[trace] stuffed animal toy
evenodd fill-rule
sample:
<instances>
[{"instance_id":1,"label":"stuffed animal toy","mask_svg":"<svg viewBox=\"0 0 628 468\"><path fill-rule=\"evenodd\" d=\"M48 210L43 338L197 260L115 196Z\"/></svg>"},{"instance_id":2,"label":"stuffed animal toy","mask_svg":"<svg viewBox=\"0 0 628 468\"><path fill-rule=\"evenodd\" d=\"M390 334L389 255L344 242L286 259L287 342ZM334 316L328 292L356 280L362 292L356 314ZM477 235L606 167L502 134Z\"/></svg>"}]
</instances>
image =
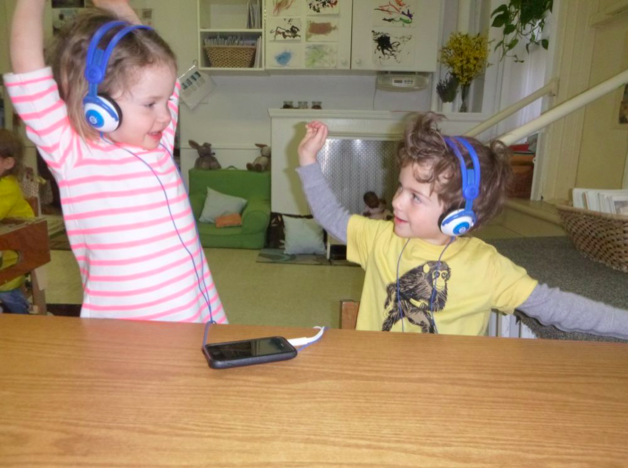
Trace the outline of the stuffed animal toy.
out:
<instances>
[{"instance_id":1,"label":"stuffed animal toy","mask_svg":"<svg viewBox=\"0 0 628 468\"><path fill-rule=\"evenodd\" d=\"M270 164L271 148L264 144L255 144L260 150L261 155L256 158L253 163L246 163L247 170L251 171L262 172L270 169Z\"/></svg>"},{"instance_id":2,"label":"stuffed animal toy","mask_svg":"<svg viewBox=\"0 0 628 468\"><path fill-rule=\"evenodd\" d=\"M194 168L197 169L208 170L212 170L221 169L221 165L215 157L215 154L212 150L210 143L203 143L203 145L199 145L198 143L193 140L188 140L191 147L197 150L199 156L195 162Z\"/></svg>"},{"instance_id":3,"label":"stuffed animal toy","mask_svg":"<svg viewBox=\"0 0 628 468\"><path fill-rule=\"evenodd\" d=\"M369 191L364 194L363 199L366 206L363 212L363 216L373 219L387 220L392 219L392 215L390 211L386 208L386 202L384 199L380 199L375 192Z\"/></svg>"}]
</instances>

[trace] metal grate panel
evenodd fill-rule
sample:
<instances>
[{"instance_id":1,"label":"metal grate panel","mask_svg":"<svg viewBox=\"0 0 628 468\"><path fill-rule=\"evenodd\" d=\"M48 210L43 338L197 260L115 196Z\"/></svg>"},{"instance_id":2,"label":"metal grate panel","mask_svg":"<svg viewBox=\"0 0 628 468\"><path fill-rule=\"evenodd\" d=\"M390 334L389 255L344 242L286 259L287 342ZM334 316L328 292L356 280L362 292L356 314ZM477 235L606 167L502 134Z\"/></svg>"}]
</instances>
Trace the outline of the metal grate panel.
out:
<instances>
[{"instance_id":1,"label":"metal grate panel","mask_svg":"<svg viewBox=\"0 0 628 468\"><path fill-rule=\"evenodd\" d=\"M384 140L334 139L328 139L326 143L317 156L324 175L340 203L352 213L361 214L365 207L363 196L367 191L372 191L386 200L388 208L391 209L391 202L398 186L398 171L396 157L399 141Z\"/></svg>"}]
</instances>

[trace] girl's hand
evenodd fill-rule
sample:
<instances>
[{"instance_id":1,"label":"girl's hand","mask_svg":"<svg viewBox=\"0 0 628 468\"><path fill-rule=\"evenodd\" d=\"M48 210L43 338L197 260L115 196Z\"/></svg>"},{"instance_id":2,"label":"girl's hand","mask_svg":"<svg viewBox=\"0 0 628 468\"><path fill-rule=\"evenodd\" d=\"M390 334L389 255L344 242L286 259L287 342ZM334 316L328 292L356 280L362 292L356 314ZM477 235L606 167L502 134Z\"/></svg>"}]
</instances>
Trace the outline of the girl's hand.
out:
<instances>
[{"instance_id":1,"label":"girl's hand","mask_svg":"<svg viewBox=\"0 0 628 468\"><path fill-rule=\"evenodd\" d=\"M298 149L299 160L301 167L316 162L316 156L325 143L328 135L328 127L323 123L318 121L314 121L306 124L306 134L300 143Z\"/></svg>"}]
</instances>

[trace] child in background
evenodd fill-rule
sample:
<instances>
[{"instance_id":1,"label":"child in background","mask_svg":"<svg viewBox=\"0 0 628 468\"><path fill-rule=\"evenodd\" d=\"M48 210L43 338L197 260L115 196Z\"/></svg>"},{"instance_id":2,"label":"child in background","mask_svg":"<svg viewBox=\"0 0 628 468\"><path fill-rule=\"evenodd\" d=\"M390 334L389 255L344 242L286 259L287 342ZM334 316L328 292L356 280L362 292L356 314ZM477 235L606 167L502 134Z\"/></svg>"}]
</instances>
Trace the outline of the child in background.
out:
<instances>
[{"instance_id":1,"label":"child in background","mask_svg":"<svg viewBox=\"0 0 628 468\"><path fill-rule=\"evenodd\" d=\"M60 191L65 224L72 249L79 265L84 291L81 317L174 321L214 321L226 324L226 317L200 244L187 194L172 156L178 112L179 85L177 81L175 56L166 42L153 29L142 26L126 0L95 0L96 8L87 9L61 31L51 55L52 69L45 66L43 48L43 16L46 0L18 0L13 20L10 49L13 72L4 76L4 81L15 108L27 125L28 136L35 144L56 178Z\"/></svg>"},{"instance_id":2,"label":"child in background","mask_svg":"<svg viewBox=\"0 0 628 468\"><path fill-rule=\"evenodd\" d=\"M336 238L347 243L347 258L361 265L366 272L357 325L360 330L404 331L472 335L486 335L491 309L509 313L516 308L546 325L553 325L564 331L577 331L628 339L628 312L541 284L527 275L526 271L498 253L495 248L474 237L458 236L487 224L499 211L506 197L505 190L511 176L507 147L498 141L486 146L472 138L444 137L437 128L439 116L429 113L420 116L406 130L398 155L400 171L399 188L393 200L394 223L350 215L337 201L328 186L315 157L327 139L328 128L320 122L310 122L298 149L300 165L298 171L314 217Z\"/></svg>"},{"instance_id":3,"label":"child in background","mask_svg":"<svg viewBox=\"0 0 628 468\"><path fill-rule=\"evenodd\" d=\"M8 130L0 129L0 220L6 218L33 218L34 214L32 208L24 198L20 189L19 180L23 170L24 147L19 137ZM10 280L0 285L0 313L3 309L13 313L24 314L29 313L30 305L23 293L21 287L25 279L24 275ZM4 269L16 264L18 260L18 254L13 251L2 251L0 255L0 269Z\"/></svg>"}]
</instances>

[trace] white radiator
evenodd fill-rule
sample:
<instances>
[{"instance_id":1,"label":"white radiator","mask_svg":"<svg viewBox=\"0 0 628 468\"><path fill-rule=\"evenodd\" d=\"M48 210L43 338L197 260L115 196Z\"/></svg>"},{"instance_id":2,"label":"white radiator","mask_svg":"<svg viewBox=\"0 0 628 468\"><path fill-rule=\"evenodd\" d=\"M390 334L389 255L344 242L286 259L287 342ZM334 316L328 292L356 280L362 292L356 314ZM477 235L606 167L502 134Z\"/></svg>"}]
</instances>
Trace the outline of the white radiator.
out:
<instances>
[{"instance_id":1,"label":"white radiator","mask_svg":"<svg viewBox=\"0 0 628 468\"><path fill-rule=\"evenodd\" d=\"M534 339L536 337L532 330L520 321L518 323L516 317L512 314L503 314L495 312L492 312L489 322L488 331L488 336L499 337L521 338Z\"/></svg>"}]
</instances>

